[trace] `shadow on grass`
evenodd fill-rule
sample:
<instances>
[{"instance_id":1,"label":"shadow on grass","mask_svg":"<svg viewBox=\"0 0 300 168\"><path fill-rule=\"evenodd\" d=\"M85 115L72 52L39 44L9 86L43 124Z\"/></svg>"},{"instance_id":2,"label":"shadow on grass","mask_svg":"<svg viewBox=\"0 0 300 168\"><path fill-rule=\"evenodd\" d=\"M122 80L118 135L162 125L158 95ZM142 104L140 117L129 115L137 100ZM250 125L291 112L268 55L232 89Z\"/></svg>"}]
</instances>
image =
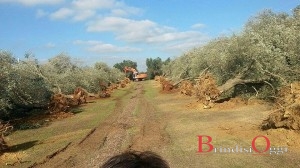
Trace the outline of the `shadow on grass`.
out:
<instances>
[{"instance_id":1,"label":"shadow on grass","mask_svg":"<svg viewBox=\"0 0 300 168\"><path fill-rule=\"evenodd\" d=\"M79 107L75 108L73 108L70 112L74 114L77 114L83 112L83 109Z\"/></svg>"},{"instance_id":2,"label":"shadow on grass","mask_svg":"<svg viewBox=\"0 0 300 168\"><path fill-rule=\"evenodd\" d=\"M36 145L38 141L39 140L35 140L33 141L25 142L20 144L12 145L14 146L9 146L9 150L8 148L6 152L12 153L26 150Z\"/></svg>"}]
</instances>

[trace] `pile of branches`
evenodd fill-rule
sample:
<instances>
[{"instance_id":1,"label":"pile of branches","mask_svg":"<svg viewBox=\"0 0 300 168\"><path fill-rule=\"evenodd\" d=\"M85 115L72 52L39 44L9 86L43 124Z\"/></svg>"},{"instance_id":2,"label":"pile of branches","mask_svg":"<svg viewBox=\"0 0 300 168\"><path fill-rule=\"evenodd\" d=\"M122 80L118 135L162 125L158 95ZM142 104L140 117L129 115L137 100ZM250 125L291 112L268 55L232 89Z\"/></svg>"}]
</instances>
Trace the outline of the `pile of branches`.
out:
<instances>
[{"instance_id":1,"label":"pile of branches","mask_svg":"<svg viewBox=\"0 0 300 168\"><path fill-rule=\"evenodd\" d=\"M282 87L278 93L277 97L275 101L276 105L276 110L273 111L268 117L268 118L263 121L261 127L263 130L275 128L283 128L296 130L300 130L300 82L294 82L290 84L290 85Z\"/></svg>"}]
</instances>

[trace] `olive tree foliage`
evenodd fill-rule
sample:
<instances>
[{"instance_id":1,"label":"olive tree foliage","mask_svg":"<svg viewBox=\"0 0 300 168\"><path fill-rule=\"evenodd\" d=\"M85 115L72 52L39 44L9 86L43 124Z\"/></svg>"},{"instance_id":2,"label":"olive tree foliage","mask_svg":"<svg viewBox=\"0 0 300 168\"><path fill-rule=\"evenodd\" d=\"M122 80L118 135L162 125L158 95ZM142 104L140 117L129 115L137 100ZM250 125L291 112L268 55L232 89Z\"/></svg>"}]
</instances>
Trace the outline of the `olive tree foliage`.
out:
<instances>
[{"instance_id":1,"label":"olive tree foliage","mask_svg":"<svg viewBox=\"0 0 300 168\"><path fill-rule=\"evenodd\" d=\"M17 60L11 53L4 51L0 51L0 92L1 90L0 99L0 120L6 120L18 117L22 117L28 114L34 109L46 109L50 100L52 95L60 92L64 94L73 94L76 87L81 87L90 92L98 92L100 88L99 82L115 82L125 77L124 74L117 69L108 67L105 63L96 63L94 67L81 65L83 64L76 60L65 54L60 54L48 60L48 62L42 64L31 54L26 54L24 60Z\"/></svg>"},{"instance_id":2,"label":"olive tree foliage","mask_svg":"<svg viewBox=\"0 0 300 168\"><path fill-rule=\"evenodd\" d=\"M163 68L164 73L172 79L177 80L185 78L196 78L202 71L206 69L215 76L217 82L220 86L224 85L230 80L236 79L236 84L259 83L263 85L265 84L274 89L280 86L296 80L300 80L300 32L300 5L294 9L293 15L289 15L285 13L275 13L269 10L263 11L249 20L242 32L226 37L220 37L211 41L206 45L192 50L173 60Z\"/></svg>"},{"instance_id":3,"label":"olive tree foliage","mask_svg":"<svg viewBox=\"0 0 300 168\"><path fill-rule=\"evenodd\" d=\"M118 63L117 63L112 67L119 69L120 71L124 71L124 68L125 66L130 67L136 69L137 69L137 63L133 61L129 60L123 60L122 62Z\"/></svg>"},{"instance_id":4,"label":"olive tree foliage","mask_svg":"<svg viewBox=\"0 0 300 168\"><path fill-rule=\"evenodd\" d=\"M170 58L169 58L164 61L159 57L158 57L154 59L150 58L147 58L146 60L147 70L148 78L150 79L154 79L155 76L158 76L163 74L162 70L162 66L168 64L170 62Z\"/></svg>"},{"instance_id":5,"label":"olive tree foliage","mask_svg":"<svg viewBox=\"0 0 300 168\"><path fill-rule=\"evenodd\" d=\"M250 21L246 26L245 32L245 36L251 40L252 44L250 49L252 55L259 67L261 71L272 76L280 81L280 83L285 84L295 80L299 80L300 52L299 48L300 40L300 33L299 35L300 27L300 22L299 18L282 13L280 14L276 14L270 11L265 11L256 18Z\"/></svg>"},{"instance_id":6,"label":"olive tree foliage","mask_svg":"<svg viewBox=\"0 0 300 168\"><path fill-rule=\"evenodd\" d=\"M119 81L125 77L125 74L118 69L114 67L113 68L109 67L106 63L102 62L96 62L94 68L99 71L101 71L106 74L104 76L106 77L104 81L107 82L115 83Z\"/></svg>"},{"instance_id":7,"label":"olive tree foliage","mask_svg":"<svg viewBox=\"0 0 300 168\"><path fill-rule=\"evenodd\" d=\"M170 62L162 66L163 75L168 77L175 81L181 79L192 76L191 71L191 64L193 60L193 54L189 53L182 56L170 61Z\"/></svg>"},{"instance_id":8,"label":"olive tree foliage","mask_svg":"<svg viewBox=\"0 0 300 168\"><path fill-rule=\"evenodd\" d=\"M0 119L8 119L14 117L24 116L29 110L38 108L42 108L46 107L52 94L51 89L51 84L44 78L40 71L39 66L33 56L26 57L26 59L22 61L17 61L12 55L12 54L4 51L0 51L1 76L1 80L0 89L2 94L0 96Z\"/></svg>"},{"instance_id":9,"label":"olive tree foliage","mask_svg":"<svg viewBox=\"0 0 300 168\"><path fill-rule=\"evenodd\" d=\"M67 94L72 94L76 87L81 87L85 89L90 92L97 92L100 90L99 85L100 82L115 82L125 77L124 76L123 73L114 68L111 68L106 64L102 62L96 62L94 67L80 65L82 64L69 56L65 54L61 54L49 60L49 61L41 66L43 73L47 78L53 84L54 92L61 92Z\"/></svg>"}]
</instances>

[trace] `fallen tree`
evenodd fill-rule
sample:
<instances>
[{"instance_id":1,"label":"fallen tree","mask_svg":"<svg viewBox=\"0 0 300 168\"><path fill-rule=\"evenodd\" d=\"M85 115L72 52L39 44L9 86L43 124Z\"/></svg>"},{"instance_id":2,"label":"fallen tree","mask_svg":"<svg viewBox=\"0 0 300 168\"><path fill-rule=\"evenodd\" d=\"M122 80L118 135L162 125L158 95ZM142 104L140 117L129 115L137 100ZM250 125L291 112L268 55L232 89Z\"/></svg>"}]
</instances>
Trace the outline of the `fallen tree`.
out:
<instances>
[{"instance_id":1,"label":"fallen tree","mask_svg":"<svg viewBox=\"0 0 300 168\"><path fill-rule=\"evenodd\" d=\"M52 85L46 80L42 77L40 72L36 61L29 59L25 61L21 62L13 61L15 59L8 53L0 52L1 58L11 58L9 59L0 60L2 65L1 70L1 78L2 76L0 87L1 94L0 97L0 119L5 120L26 116L33 109L44 109L46 108L53 93L51 89Z\"/></svg>"},{"instance_id":2,"label":"fallen tree","mask_svg":"<svg viewBox=\"0 0 300 168\"><path fill-rule=\"evenodd\" d=\"M284 128L296 130L300 130L300 82L294 82L289 85L282 87L278 93L275 102L275 110L262 122L261 127L263 130L275 128Z\"/></svg>"},{"instance_id":3,"label":"fallen tree","mask_svg":"<svg viewBox=\"0 0 300 168\"><path fill-rule=\"evenodd\" d=\"M240 96L254 96L264 99L272 99L280 87L292 82L300 80L300 51L298 45L300 41L299 26L299 11L300 7L298 6L293 11L292 15L284 13L275 13L269 10L263 11L256 16L250 19L245 25L244 30L239 33L228 36L217 38L211 41L205 45L191 50L176 58L162 68L167 77L173 81L179 81L187 78L191 79L195 79L199 77L199 73L209 67L209 73L211 73L215 80L219 90L225 95L229 97Z\"/></svg>"}]
</instances>

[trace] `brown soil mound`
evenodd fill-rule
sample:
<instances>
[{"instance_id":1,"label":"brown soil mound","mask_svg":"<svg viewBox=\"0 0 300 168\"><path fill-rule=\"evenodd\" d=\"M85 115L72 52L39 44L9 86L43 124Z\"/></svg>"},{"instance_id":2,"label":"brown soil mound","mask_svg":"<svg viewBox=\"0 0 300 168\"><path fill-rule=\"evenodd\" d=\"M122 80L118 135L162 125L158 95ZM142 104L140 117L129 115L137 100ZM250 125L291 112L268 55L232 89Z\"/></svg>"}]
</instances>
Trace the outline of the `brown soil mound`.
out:
<instances>
[{"instance_id":1,"label":"brown soil mound","mask_svg":"<svg viewBox=\"0 0 300 168\"><path fill-rule=\"evenodd\" d=\"M187 81L182 81L180 84L179 89L181 94L188 95L188 96L192 96L194 92L194 87L192 83L193 82Z\"/></svg>"},{"instance_id":2,"label":"brown soil mound","mask_svg":"<svg viewBox=\"0 0 300 168\"><path fill-rule=\"evenodd\" d=\"M281 128L285 128L289 129L300 130L300 82L293 82L290 86L286 86L281 89L278 94L276 102L276 110L269 115L267 119L264 120L261 126L262 129Z\"/></svg>"}]
</instances>

